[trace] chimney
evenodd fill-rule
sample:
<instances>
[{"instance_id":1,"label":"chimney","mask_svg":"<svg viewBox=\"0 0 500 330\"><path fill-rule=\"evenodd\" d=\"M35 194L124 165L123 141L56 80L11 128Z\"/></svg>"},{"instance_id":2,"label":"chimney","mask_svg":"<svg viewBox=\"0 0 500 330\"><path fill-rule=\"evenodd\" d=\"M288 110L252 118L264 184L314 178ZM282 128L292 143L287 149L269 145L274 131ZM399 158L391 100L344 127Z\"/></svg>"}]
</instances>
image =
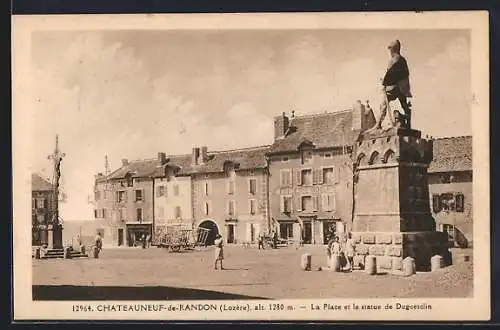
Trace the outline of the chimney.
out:
<instances>
[{"instance_id":1,"label":"chimney","mask_svg":"<svg viewBox=\"0 0 500 330\"><path fill-rule=\"evenodd\" d=\"M285 134L289 127L289 119L286 115L284 111L281 116L276 116L274 119L274 138L276 139L284 137Z\"/></svg>"},{"instance_id":2,"label":"chimney","mask_svg":"<svg viewBox=\"0 0 500 330\"><path fill-rule=\"evenodd\" d=\"M127 166L129 164L128 159L123 158L121 162L122 162L122 166Z\"/></svg>"},{"instance_id":3,"label":"chimney","mask_svg":"<svg viewBox=\"0 0 500 330\"><path fill-rule=\"evenodd\" d=\"M193 165L197 165L198 163L198 158L200 153L200 149L198 148L192 148L192 163Z\"/></svg>"},{"instance_id":4,"label":"chimney","mask_svg":"<svg viewBox=\"0 0 500 330\"><path fill-rule=\"evenodd\" d=\"M205 163L208 159L208 150L206 146L202 146L204 147L201 147L201 151L199 156L201 161L199 162L201 163Z\"/></svg>"},{"instance_id":5,"label":"chimney","mask_svg":"<svg viewBox=\"0 0 500 330\"><path fill-rule=\"evenodd\" d=\"M167 160L166 157L166 153L162 152L159 152L158 155L158 160L162 166L163 165L166 164Z\"/></svg>"}]
</instances>

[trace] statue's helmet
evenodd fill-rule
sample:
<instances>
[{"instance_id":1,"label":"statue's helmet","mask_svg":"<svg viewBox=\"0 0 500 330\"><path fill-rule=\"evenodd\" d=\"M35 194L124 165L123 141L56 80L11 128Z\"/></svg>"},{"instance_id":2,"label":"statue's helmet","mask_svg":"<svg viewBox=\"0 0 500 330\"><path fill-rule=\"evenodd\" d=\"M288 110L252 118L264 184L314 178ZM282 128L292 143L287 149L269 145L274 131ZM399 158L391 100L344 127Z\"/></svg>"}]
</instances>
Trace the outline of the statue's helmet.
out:
<instances>
[{"instance_id":1,"label":"statue's helmet","mask_svg":"<svg viewBox=\"0 0 500 330\"><path fill-rule=\"evenodd\" d=\"M401 44L399 40L398 41L397 39L388 44L388 49L389 49L395 52L399 53L401 48Z\"/></svg>"}]
</instances>

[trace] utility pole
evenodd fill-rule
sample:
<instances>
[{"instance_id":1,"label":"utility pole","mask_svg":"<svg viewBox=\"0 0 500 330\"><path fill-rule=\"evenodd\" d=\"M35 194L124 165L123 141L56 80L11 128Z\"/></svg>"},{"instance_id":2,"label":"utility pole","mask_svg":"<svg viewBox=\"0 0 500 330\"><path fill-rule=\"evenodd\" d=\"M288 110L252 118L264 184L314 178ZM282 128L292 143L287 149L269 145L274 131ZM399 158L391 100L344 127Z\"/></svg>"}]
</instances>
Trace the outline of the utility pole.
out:
<instances>
[{"instance_id":1,"label":"utility pole","mask_svg":"<svg viewBox=\"0 0 500 330\"><path fill-rule=\"evenodd\" d=\"M65 154L59 150L59 142L58 135L56 135L55 148L54 152L48 156L48 159L53 161L54 165L53 178L53 189L52 212L52 220L49 225L48 232L48 248L62 248L62 225L59 220L59 183L61 175L61 162Z\"/></svg>"}]
</instances>

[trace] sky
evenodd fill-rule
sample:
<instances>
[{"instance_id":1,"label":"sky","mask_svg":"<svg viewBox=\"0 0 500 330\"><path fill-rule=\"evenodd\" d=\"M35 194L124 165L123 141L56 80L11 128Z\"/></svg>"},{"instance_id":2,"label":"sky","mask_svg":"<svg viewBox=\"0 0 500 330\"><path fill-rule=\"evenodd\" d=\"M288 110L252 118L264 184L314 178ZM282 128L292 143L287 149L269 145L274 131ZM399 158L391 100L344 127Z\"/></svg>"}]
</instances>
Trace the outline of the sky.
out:
<instances>
[{"instance_id":1,"label":"sky","mask_svg":"<svg viewBox=\"0 0 500 330\"><path fill-rule=\"evenodd\" d=\"M93 219L93 206L87 201L93 190L94 174L105 171L104 156L108 155L111 169L119 168L122 157L130 160L156 157L157 153L178 154L190 153L192 146L207 146L210 151L270 144L273 139L273 116L294 110L296 115L349 109L357 100L369 100L377 118L380 99L380 82L388 62L387 44L395 38L402 42L402 55L408 60L413 98L412 126L434 137L472 135L470 110L471 90L470 36L468 30L293 30L145 31L123 30L118 31L40 31L32 34L32 99L33 136L32 170L51 177L51 165L46 156L54 150L55 135L59 134L60 149L66 154L62 164L62 188L67 195L67 201L61 205L61 215L65 221Z\"/></svg>"}]
</instances>

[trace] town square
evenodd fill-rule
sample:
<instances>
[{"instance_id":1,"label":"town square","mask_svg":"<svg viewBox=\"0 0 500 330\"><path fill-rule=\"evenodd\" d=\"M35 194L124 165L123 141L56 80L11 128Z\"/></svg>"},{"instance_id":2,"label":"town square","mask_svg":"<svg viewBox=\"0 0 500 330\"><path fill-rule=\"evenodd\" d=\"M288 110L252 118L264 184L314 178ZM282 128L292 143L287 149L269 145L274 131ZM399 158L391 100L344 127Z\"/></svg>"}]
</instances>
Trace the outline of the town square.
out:
<instances>
[{"instance_id":1,"label":"town square","mask_svg":"<svg viewBox=\"0 0 500 330\"><path fill-rule=\"evenodd\" d=\"M484 244L485 233L476 231L484 200L477 193L476 132L472 128L471 34L461 29L208 29L43 31L32 35L33 103L36 110L29 122L32 146L24 156L31 161L26 176L30 189L25 200L32 217L22 221L30 230L23 239L32 250L29 259L31 300L39 304L73 302L75 307L97 301L105 313L107 301L169 303L188 300L195 306L211 300L228 301L227 313L245 309L245 301L268 300L283 313L297 307L281 307L279 300L302 300L309 311L335 312L344 308L329 299L368 299L355 308L372 312L386 307L375 300L391 298L394 308L430 310L437 305L431 300L476 299L481 285L477 262L487 255L476 247Z\"/></svg>"}]
</instances>

